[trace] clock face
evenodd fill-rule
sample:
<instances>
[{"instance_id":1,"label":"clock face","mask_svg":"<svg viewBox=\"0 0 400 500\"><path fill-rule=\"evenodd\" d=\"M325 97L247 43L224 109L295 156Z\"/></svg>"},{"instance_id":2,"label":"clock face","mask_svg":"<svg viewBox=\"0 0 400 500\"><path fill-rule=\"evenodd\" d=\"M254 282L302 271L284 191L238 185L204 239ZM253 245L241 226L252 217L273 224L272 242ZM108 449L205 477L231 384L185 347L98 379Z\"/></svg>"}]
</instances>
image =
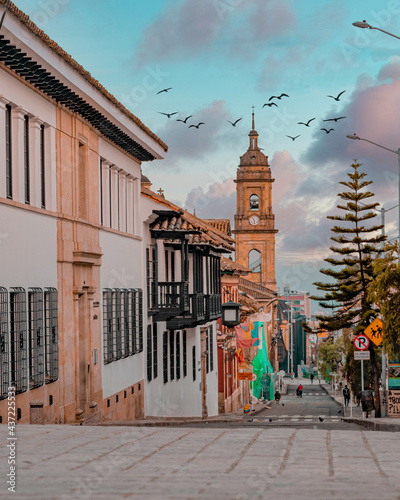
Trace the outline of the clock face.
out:
<instances>
[{"instance_id":1,"label":"clock face","mask_svg":"<svg viewBox=\"0 0 400 500\"><path fill-rule=\"evenodd\" d=\"M257 225L259 222L259 217L256 215L252 215L249 219L250 224L253 225Z\"/></svg>"}]
</instances>

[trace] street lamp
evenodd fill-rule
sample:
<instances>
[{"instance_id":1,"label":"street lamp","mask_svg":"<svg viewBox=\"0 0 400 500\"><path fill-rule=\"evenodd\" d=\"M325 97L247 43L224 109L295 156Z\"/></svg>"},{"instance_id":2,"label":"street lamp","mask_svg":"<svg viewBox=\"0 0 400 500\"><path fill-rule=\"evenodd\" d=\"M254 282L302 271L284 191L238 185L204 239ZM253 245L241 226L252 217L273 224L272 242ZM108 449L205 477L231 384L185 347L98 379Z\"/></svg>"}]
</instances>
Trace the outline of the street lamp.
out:
<instances>
[{"instance_id":1,"label":"street lamp","mask_svg":"<svg viewBox=\"0 0 400 500\"><path fill-rule=\"evenodd\" d=\"M353 25L354 26L360 28L365 28L378 30L382 32L398 39L400 39L400 37L399 37L380 28L371 26L365 20L361 22L356 22L352 23Z\"/></svg>"},{"instance_id":2,"label":"street lamp","mask_svg":"<svg viewBox=\"0 0 400 500\"><path fill-rule=\"evenodd\" d=\"M396 150L393 150L364 138L361 138L355 134L351 134L353 135L346 135L347 138L355 140L360 140L368 142L376 146L389 151L397 155L398 159L398 172L399 176L398 187L398 197L399 203L398 208L399 208L398 212L399 218L399 244L400 242L400 148Z\"/></svg>"},{"instance_id":3,"label":"street lamp","mask_svg":"<svg viewBox=\"0 0 400 500\"><path fill-rule=\"evenodd\" d=\"M240 304L236 303L232 301L229 301L221 305L222 311L222 325L229 327L234 327L240 323Z\"/></svg>"}]
</instances>

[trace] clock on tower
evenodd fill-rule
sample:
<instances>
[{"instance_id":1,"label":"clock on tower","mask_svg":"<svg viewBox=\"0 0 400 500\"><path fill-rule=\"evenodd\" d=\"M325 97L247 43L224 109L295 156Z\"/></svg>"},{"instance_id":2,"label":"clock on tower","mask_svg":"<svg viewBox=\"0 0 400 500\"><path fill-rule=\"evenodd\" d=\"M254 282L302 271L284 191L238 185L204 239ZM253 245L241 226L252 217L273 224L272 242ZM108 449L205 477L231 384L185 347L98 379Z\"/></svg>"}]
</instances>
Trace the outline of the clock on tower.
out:
<instances>
[{"instance_id":1,"label":"clock on tower","mask_svg":"<svg viewBox=\"0 0 400 500\"><path fill-rule=\"evenodd\" d=\"M250 143L247 151L241 156L236 178L237 208L235 216L235 248L236 262L248 268L253 272L247 278L271 289L276 290L275 268L275 235L278 231L274 227L275 218L272 209L272 184L275 180L271 178L271 172L267 156L263 154L258 145L258 134L255 129L254 110L252 116L252 129L249 134Z\"/></svg>"}]
</instances>

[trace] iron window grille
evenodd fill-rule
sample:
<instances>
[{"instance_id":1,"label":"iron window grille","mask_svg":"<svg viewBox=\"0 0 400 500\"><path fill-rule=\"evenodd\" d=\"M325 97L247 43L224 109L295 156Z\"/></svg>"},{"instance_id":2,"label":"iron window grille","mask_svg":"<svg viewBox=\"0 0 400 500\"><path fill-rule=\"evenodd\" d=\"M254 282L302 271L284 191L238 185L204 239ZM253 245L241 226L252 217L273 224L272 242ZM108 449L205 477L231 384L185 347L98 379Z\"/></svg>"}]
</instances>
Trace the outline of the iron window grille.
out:
<instances>
[{"instance_id":1,"label":"iron window grille","mask_svg":"<svg viewBox=\"0 0 400 500\"><path fill-rule=\"evenodd\" d=\"M153 370L152 363L153 356L152 349L152 330L151 325L148 325L147 328L147 379L149 383L152 379Z\"/></svg>"},{"instance_id":2,"label":"iron window grille","mask_svg":"<svg viewBox=\"0 0 400 500\"><path fill-rule=\"evenodd\" d=\"M112 306L113 328L113 332L116 332L113 336L114 343L113 348L114 356L114 360L118 360L122 358L122 333L121 326L122 322L121 299L121 290L117 289L113 291L112 298Z\"/></svg>"},{"instance_id":3,"label":"iron window grille","mask_svg":"<svg viewBox=\"0 0 400 500\"><path fill-rule=\"evenodd\" d=\"M132 311L132 298L133 292L130 290L122 290L122 298L123 320L122 324L123 332L123 357L131 356L134 352L133 344Z\"/></svg>"},{"instance_id":4,"label":"iron window grille","mask_svg":"<svg viewBox=\"0 0 400 500\"><path fill-rule=\"evenodd\" d=\"M112 307L112 289L105 289L103 292L103 348L104 364L112 363L113 359L113 330Z\"/></svg>"},{"instance_id":5,"label":"iron window grille","mask_svg":"<svg viewBox=\"0 0 400 500\"><path fill-rule=\"evenodd\" d=\"M43 292L41 288L30 288L28 292L28 352L29 374L29 388L31 389L42 386L44 383L44 352L43 329Z\"/></svg>"},{"instance_id":6,"label":"iron window grille","mask_svg":"<svg viewBox=\"0 0 400 500\"><path fill-rule=\"evenodd\" d=\"M5 121L6 157L6 195L8 199L12 199L13 195L12 162L12 120L11 116L12 112L10 105L6 105Z\"/></svg>"},{"instance_id":7,"label":"iron window grille","mask_svg":"<svg viewBox=\"0 0 400 500\"><path fill-rule=\"evenodd\" d=\"M58 304L57 289L50 287L45 289L44 296L45 309L44 307L45 319L45 384L57 381L58 379Z\"/></svg>"},{"instance_id":8,"label":"iron window grille","mask_svg":"<svg viewBox=\"0 0 400 500\"><path fill-rule=\"evenodd\" d=\"M8 396L9 378L9 359L8 314L8 292L6 288L0 286L0 358L1 362L0 375L0 383L1 387L0 400L4 399Z\"/></svg>"},{"instance_id":9,"label":"iron window grille","mask_svg":"<svg viewBox=\"0 0 400 500\"><path fill-rule=\"evenodd\" d=\"M153 379L157 378L158 374L158 338L157 323L153 323Z\"/></svg>"},{"instance_id":10,"label":"iron window grille","mask_svg":"<svg viewBox=\"0 0 400 500\"><path fill-rule=\"evenodd\" d=\"M21 393L27 391L28 387L27 372L27 355L26 322L26 296L25 289L18 287L14 287L10 293L10 381L10 385L15 387L15 393Z\"/></svg>"},{"instance_id":11,"label":"iron window grille","mask_svg":"<svg viewBox=\"0 0 400 500\"><path fill-rule=\"evenodd\" d=\"M105 364L130 356L143 351L143 330L142 289L103 289L103 359Z\"/></svg>"},{"instance_id":12,"label":"iron window grille","mask_svg":"<svg viewBox=\"0 0 400 500\"><path fill-rule=\"evenodd\" d=\"M174 361L175 355L175 345L174 347L175 341L174 343L175 337L175 333L172 329L169 333L170 353L170 380L174 380L175 376L175 359Z\"/></svg>"},{"instance_id":13,"label":"iron window grille","mask_svg":"<svg viewBox=\"0 0 400 500\"><path fill-rule=\"evenodd\" d=\"M168 381L168 332L164 330L163 335L163 383L167 383Z\"/></svg>"},{"instance_id":14,"label":"iron window grille","mask_svg":"<svg viewBox=\"0 0 400 500\"><path fill-rule=\"evenodd\" d=\"M192 349L192 369L193 381L196 381L196 346L193 346Z\"/></svg>"},{"instance_id":15,"label":"iron window grille","mask_svg":"<svg viewBox=\"0 0 400 500\"><path fill-rule=\"evenodd\" d=\"M132 289L133 295L133 328L136 346L135 352L138 353L143 352L143 304L142 289Z\"/></svg>"},{"instance_id":16,"label":"iron window grille","mask_svg":"<svg viewBox=\"0 0 400 500\"><path fill-rule=\"evenodd\" d=\"M185 329L182 334L183 360L183 377L186 377L187 375L187 333Z\"/></svg>"},{"instance_id":17,"label":"iron window grille","mask_svg":"<svg viewBox=\"0 0 400 500\"><path fill-rule=\"evenodd\" d=\"M179 380L181 376L180 362L181 358L180 353L180 335L181 335L180 331L177 331L176 334L176 379Z\"/></svg>"}]
</instances>

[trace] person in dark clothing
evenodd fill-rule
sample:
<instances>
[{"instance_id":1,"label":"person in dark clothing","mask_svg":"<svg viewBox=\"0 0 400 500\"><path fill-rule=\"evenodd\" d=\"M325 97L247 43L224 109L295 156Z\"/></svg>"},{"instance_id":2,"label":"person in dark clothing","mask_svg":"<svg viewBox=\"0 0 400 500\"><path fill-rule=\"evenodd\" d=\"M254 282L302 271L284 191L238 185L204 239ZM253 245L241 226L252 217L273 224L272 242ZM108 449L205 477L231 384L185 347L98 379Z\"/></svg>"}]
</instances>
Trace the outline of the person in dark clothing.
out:
<instances>
[{"instance_id":1,"label":"person in dark clothing","mask_svg":"<svg viewBox=\"0 0 400 500\"><path fill-rule=\"evenodd\" d=\"M342 393L343 391L344 401L344 406L347 407L350 401L350 391L347 385L344 386Z\"/></svg>"},{"instance_id":2,"label":"person in dark clothing","mask_svg":"<svg viewBox=\"0 0 400 500\"><path fill-rule=\"evenodd\" d=\"M276 389L275 396L275 400L276 404L279 404L280 402L281 396L279 391L277 390Z\"/></svg>"},{"instance_id":3,"label":"person in dark clothing","mask_svg":"<svg viewBox=\"0 0 400 500\"><path fill-rule=\"evenodd\" d=\"M312 384L314 379L314 375L312 372L310 375L310 380Z\"/></svg>"}]
</instances>

